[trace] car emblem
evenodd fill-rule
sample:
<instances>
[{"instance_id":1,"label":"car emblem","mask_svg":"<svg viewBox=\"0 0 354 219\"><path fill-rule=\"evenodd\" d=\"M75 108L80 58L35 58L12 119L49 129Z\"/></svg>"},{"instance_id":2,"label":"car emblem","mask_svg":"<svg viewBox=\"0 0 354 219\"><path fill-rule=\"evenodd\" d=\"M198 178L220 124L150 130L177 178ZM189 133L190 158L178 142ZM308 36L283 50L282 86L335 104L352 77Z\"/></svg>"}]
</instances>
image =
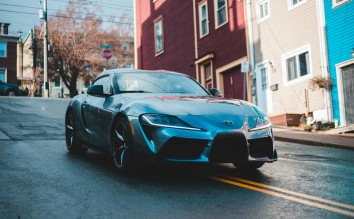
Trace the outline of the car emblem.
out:
<instances>
[{"instance_id":1,"label":"car emblem","mask_svg":"<svg viewBox=\"0 0 354 219\"><path fill-rule=\"evenodd\" d=\"M224 125L231 126L233 125L233 122L230 120L224 120L223 123Z\"/></svg>"}]
</instances>

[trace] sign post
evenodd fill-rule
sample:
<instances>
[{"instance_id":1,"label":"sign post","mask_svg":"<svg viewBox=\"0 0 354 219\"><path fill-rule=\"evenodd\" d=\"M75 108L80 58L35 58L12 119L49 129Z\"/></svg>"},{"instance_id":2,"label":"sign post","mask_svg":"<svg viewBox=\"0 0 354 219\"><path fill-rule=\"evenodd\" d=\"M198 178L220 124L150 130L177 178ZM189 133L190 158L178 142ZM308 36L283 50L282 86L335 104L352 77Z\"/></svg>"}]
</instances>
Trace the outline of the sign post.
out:
<instances>
[{"instance_id":1,"label":"sign post","mask_svg":"<svg viewBox=\"0 0 354 219\"><path fill-rule=\"evenodd\" d=\"M102 56L105 60L106 58L106 69L108 69L108 61L112 56L113 55L111 50L107 49L104 49L102 52Z\"/></svg>"}]
</instances>

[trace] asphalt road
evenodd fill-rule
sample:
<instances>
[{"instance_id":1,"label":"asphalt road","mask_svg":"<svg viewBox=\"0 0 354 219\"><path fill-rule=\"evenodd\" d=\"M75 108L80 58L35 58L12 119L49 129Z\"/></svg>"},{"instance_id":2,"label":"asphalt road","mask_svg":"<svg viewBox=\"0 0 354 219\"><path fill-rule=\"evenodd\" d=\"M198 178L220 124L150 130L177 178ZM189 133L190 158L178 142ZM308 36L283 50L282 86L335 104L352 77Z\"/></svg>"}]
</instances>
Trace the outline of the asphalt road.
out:
<instances>
[{"instance_id":1,"label":"asphalt road","mask_svg":"<svg viewBox=\"0 0 354 219\"><path fill-rule=\"evenodd\" d=\"M258 170L249 172L242 172L229 164L215 165L154 165L142 166L132 174L123 174L116 171L111 157L103 154L90 151L85 155L75 156L67 152L64 139L64 115L68 100L59 99L35 99L20 97L0 97L0 218L172 218L354 218L354 151L341 149L302 145L277 141L279 161L272 164L267 164Z\"/></svg>"}]
</instances>

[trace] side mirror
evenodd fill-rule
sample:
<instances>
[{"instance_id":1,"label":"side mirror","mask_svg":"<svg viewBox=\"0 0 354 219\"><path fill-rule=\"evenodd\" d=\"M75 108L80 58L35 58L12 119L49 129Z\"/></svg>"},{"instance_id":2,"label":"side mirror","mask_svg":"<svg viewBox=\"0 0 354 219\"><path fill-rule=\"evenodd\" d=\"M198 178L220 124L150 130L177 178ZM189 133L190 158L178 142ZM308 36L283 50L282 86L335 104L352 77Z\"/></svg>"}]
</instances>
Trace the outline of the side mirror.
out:
<instances>
[{"instance_id":1,"label":"side mirror","mask_svg":"<svg viewBox=\"0 0 354 219\"><path fill-rule=\"evenodd\" d=\"M218 97L222 97L222 93L220 92L221 91L216 88L210 88L209 91L212 95Z\"/></svg>"},{"instance_id":2,"label":"side mirror","mask_svg":"<svg viewBox=\"0 0 354 219\"><path fill-rule=\"evenodd\" d=\"M92 85L87 88L87 92L89 95L102 96L106 96L103 91L103 85Z\"/></svg>"}]
</instances>

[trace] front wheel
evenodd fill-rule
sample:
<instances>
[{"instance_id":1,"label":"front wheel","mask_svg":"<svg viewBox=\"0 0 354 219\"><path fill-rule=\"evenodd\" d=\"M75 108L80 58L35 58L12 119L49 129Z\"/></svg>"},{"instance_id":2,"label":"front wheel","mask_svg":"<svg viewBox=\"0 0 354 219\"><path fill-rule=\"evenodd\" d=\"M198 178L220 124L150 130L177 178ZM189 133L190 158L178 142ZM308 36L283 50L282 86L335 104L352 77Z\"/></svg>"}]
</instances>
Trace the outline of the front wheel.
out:
<instances>
[{"instance_id":1,"label":"front wheel","mask_svg":"<svg viewBox=\"0 0 354 219\"><path fill-rule=\"evenodd\" d=\"M257 169L261 167L266 163L264 162L259 161L255 162L236 162L232 164L237 168L244 169Z\"/></svg>"},{"instance_id":2,"label":"front wheel","mask_svg":"<svg viewBox=\"0 0 354 219\"><path fill-rule=\"evenodd\" d=\"M119 170L124 171L131 169L133 162L132 136L130 126L126 119L122 118L120 118L115 124L114 128L112 132L112 142L113 156L115 165Z\"/></svg>"},{"instance_id":3,"label":"front wheel","mask_svg":"<svg viewBox=\"0 0 354 219\"><path fill-rule=\"evenodd\" d=\"M72 153L83 153L87 151L87 148L85 148L80 145L76 135L77 135L77 131L75 126L74 117L72 112L69 112L68 116L66 117L65 126L65 131L66 143L68 151Z\"/></svg>"}]
</instances>

